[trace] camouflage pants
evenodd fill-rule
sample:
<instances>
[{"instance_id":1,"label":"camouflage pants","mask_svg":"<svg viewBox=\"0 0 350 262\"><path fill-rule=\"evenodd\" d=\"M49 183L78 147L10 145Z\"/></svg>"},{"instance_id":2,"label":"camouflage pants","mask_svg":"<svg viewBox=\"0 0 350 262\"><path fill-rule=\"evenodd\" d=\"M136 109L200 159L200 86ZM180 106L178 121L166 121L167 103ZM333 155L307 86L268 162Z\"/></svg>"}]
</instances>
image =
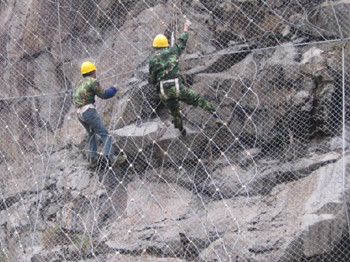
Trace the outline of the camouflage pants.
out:
<instances>
[{"instance_id":1,"label":"camouflage pants","mask_svg":"<svg viewBox=\"0 0 350 262\"><path fill-rule=\"evenodd\" d=\"M169 109L171 114L173 117L173 121L175 128L182 130L183 126L182 118L180 113L180 109L179 100L189 105L197 106L213 114L215 110L214 106L211 104L202 96L193 90L188 88L183 85L180 85L180 91L177 97L176 94L176 87L174 86L164 87L167 98L160 94L159 95L160 99L165 106Z\"/></svg>"}]
</instances>

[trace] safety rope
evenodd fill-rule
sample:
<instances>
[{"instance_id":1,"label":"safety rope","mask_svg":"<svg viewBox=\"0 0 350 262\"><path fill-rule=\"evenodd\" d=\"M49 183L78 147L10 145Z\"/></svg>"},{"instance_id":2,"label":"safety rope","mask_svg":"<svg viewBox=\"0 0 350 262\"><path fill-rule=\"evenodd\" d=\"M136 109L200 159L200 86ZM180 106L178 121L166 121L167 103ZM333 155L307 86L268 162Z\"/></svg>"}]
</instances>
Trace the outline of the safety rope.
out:
<instances>
[{"instance_id":1,"label":"safety rope","mask_svg":"<svg viewBox=\"0 0 350 262\"><path fill-rule=\"evenodd\" d=\"M172 28L171 37L171 46L174 46L176 42L177 36L180 33L179 30L182 32L183 27L181 27L182 25L179 26L179 16L184 19L186 18L186 14L185 16L182 10L182 8L181 1L179 0L175 0L177 1L174 1L172 10L173 16L172 21L172 25L171 30ZM185 82L186 82L186 78L183 72L183 70L181 70L181 76L184 81ZM182 67L186 67L185 62L184 60L181 60L181 63Z\"/></svg>"},{"instance_id":2,"label":"safety rope","mask_svg":"<svg viewBox=\"0 0 350 262\"><path fill-rule=\"evenodd\" d=\"M343 72L342 77L342 102L343 100L342 107L342 125L343 123L342 132L342 168L343 178L342 176L343 184L343 191L344 207L347 225L348 225L348 233L350 237L350 222L348 210L348 205L346 195L346 183L347 179L346 174L346 153L345 155L346 149L346 131L347 133L346 126L346 96L345 91L346 93L346 87L345 83L346 79L345 62L345 50L346 44L342 46L342 68Z\"/></svg>"},{"instance_id":3,"label":"safety rope","mask_svg":"<svg viewBox=\"0 0 350 262\"><path fill-rule=\"evenodd\" d=\"M178 1L175 1L173 4L172 12L171 29L171 46L173 46L175 45L177 26L177 13L176 9L178 5Z\"/></svg>"}]
</instances>

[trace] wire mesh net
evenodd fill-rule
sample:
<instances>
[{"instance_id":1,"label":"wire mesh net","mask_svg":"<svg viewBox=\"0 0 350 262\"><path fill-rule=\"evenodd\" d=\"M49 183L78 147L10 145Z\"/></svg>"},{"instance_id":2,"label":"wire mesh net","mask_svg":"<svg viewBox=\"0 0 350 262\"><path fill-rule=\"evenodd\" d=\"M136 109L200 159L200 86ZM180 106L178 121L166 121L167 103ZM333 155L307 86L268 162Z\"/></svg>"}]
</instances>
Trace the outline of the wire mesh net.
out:
<instances>
[{"instance_id":1,"label":"wire mesh net","mask_svg":"<svg viewBox=\"0 0 350 262\"><path fill-rule=\"evenodd\" d=\"M0 61L1 65L0 132L0 261L301 261L349 261L350 255L348 206L349 190L349 96L347 84L349 51L350 1L263 0L259 1L153 0L97 1L8 1L0 1ZM180 78L182 85L199 94L214 107L221 121L219 127L213 114L198 107L180 101L180 111L186 131L185 137L176 127L168 107L160 99L156 86L149 84L149 59L153 52L152 41L157 34L164 34L171 44L176 44L187 18L191 20L188 43L180 59ZM97 78L103 88L117 86L117 95L109 100L96 99L96 109L113 140L115 157L126 156L128 160L114 167L103 153L101 140L98 140L98 161L96 167L90 167L86 131L79 121L73 101L75 87L80 78L80 64L88 59L97 66Z\"/></svg>"}]
</instances>

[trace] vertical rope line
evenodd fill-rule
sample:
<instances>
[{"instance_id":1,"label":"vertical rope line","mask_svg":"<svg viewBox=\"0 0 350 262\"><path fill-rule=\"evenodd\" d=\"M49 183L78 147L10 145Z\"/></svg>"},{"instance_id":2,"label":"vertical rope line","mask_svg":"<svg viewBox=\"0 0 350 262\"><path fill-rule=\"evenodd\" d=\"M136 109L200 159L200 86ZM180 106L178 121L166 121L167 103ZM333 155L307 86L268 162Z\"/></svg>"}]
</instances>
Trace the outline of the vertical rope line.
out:
<instances>
[{"instance_id":1,"label":"vertical rope line","mask_svg":"<svg viewBox=\"0 0 350 262\"><path fill-rule=\"evenodd\" d=\"M339 25L339 21L335 11L333 1L330 1L333 13L338 27L339 33L341 37L341 39L343 39L343 35L340 24Z\"/></svg>"},{"instance_id":2,"label":"vertical rope line","mask_svg":"<svg viewBox=\"0 0 350 262\"><path fill-rule=\"evenodd\" d=\"M59 41L59 46L60 54L62 61L62 75L66 92L68 89L67 79L65 76L65 71L64 69L65 65L63 53L62 41ZM60 10L61 6L60 5L60 1L58 1L57 4L57 14L58 26L57 30L59 35L59 39L62 39L62 27L60 14Z\"/></svg>"},{"instance_id":3,"label":"vertical rope line","mask_svg":"<svg viewBox=\"0 0 350 262\"><path fill-rule=\"evenodd\" d=\"M36 239L35 240L36 235L37 225L39 220L40 210L40 205L43 195L43 190L41 190L39 195L38 196L38 203L37 208L35 214L35 220L32 233L31 246L31 251L33 254L34 250L34 247ZM57 23L58 27L57 30L59 35L59 39L61 39L61 33L62 27L61 29L60 10L60 1L58 0L57 3ZM48 159L44 174L43 175L43 188L46 181L49 162L49 160ZM60 41L59 41L59 47L61 59L63 56L62 42ZM65 87L66 92L68 89L66 78L64 75L63 76ZM59 117L57 124L55 131L54 129L55 134L53 138L53 141L56 135L57 128L59 124L60 119ZM67 96L67 92L66 94L62 105L61 112L63 111L65 103L65 100ZM62 74L65 74L64 73L64 60L62 63ZM50 153L46 156L50 159Z\"/></svg>"},{"instance_id":4,"label":"vertical rope line","mask_svg":"<svg viewBox=\"0 0 350 262\"><path fill-rule=\"evenodd\" d=\"M342 108L342 125L343 123L342 130L342 161L343 181L343 190L344 206L347 224L348 226L348 236L350 236L350 224L349 215L347 207L348 206L346 198L346 161L345 157L346 139L345 132L346 134L346 102L345 89L346 91L345 82L345 44L342 48L342 101L343 99Z\"/></svg>"}]
</instances>

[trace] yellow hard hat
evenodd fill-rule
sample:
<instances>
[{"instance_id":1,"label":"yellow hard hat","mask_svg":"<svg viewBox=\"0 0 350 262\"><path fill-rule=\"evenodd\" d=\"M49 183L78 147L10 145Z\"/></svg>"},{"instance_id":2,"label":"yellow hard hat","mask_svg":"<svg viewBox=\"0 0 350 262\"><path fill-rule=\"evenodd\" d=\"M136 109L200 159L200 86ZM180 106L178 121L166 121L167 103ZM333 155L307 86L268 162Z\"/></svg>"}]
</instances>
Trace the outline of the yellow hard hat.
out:
<instances>
[{"instance_id":1,"label":"yellow hard hat","mask_svg":"<svg viewBox=\"0 0 350 262\"><path fill-rule=\"evenodd\" d=\"M169 46L168 41L168 39L163 35L160 34L158 35L154 38L153 45L153 47L167 47Z\"/></svg>"},{"instance_id":2,"label":"yellow hard hat","mask_svg":"<svg viewBox=\"0 0 350 262\"><path fill-rule=\"evenodd\" d=\"M97 69L94 64L90 61L85 61L87 62L83 62L81 66L81 74L83 75L93 71L97 70Z\"/></svg>"}]
</instances>

